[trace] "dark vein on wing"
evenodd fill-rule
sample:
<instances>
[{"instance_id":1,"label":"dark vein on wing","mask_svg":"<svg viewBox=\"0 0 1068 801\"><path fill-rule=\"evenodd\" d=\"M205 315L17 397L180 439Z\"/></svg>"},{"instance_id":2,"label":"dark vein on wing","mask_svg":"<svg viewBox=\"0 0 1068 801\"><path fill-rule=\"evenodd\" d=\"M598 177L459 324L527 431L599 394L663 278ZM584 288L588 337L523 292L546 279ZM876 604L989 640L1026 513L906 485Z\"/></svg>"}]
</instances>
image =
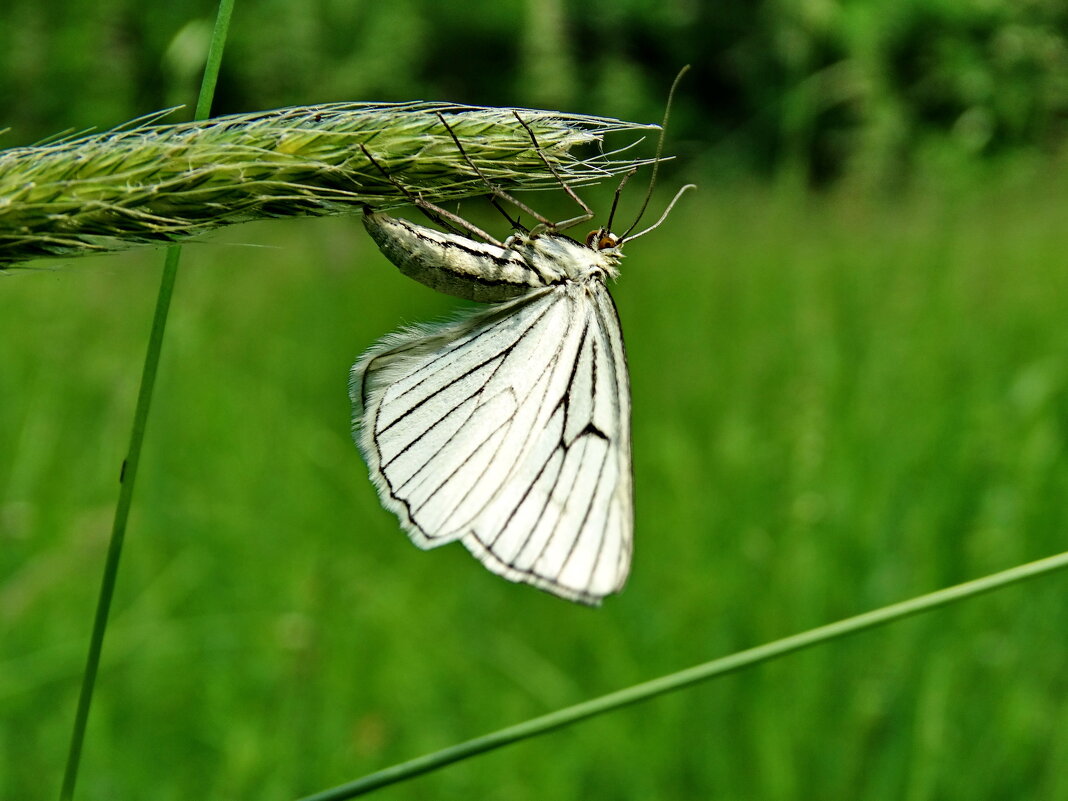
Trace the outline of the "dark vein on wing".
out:
<instances>
[{"instance_id":1,"label":"dark vein on wing","mask_svg":"<svg viewBox=\"0 0 1068 801\"><path fill-rule=\"evenodd\" d=\"M507 519L501 527L496 536L488 543L479 539L487 549L492 549L504 532L511 526L516 514L530 496L532 492L557 454L563 453L564 455L561 459L561 470L567 449L559 445L551 451L538 469L533 480L524 492L518 502L512 509ZM529 543L540 521L549 502L550 496L546 495L542 508L522 543L516 551L517 556L521 554ZM506 564L518 570L517 564L500 560ZM478 533L474 531L476 538L478 538Z\"/></svg>"},{"instance_id":2,"label":"dark vein on wing","mask_svg":"<svg viewBox=\"0 0 1068 801\"><path fill-rule=\"evenodd\" d=\"M425 507L444 486L451 481L460 470L499 432L512 424L512 419L507 419L490 431L464 458L436 487L432 489L425 499L415 510L418 511ZM406 486L425 469L430 462L426 462L405 484ZM499 449L503 443L503 438L497 447ZM428 479L424 478L420 483L420 486ZM455 505L450 513L456 509ZM406 505L412 508L405 500Z\"/></svg>"},{"instance_id":3,"label":"dark vein on wing","mask_svg":"<svg viewBox=\"0 0 1068 801\"><path fill-rule=\"evenodd\" d=\"M397 497L409 510L409 514L411 518L432 501L437 493L454 478L457 473L470 462L492 436L506 426L510 426L514 421L515 411L512 417L504 422L466 454L462 462L432 490L418 507L413 508L409 502ZM523 330L513 343L495 354L494 359L500 359L500 363L486 380L470 394L462 400L453 409L480 395L507 361L522 338L530 333L543 319L553 304L549 303ZM395 492L407 488L409 494L415 489L423 485L425 478L417 485L411 486L413 480L425 472L433 460L433 457L421 465L405 482L401 487L395 489L387 477L387 484L390 488L391 494L396 498ZM504 443L503 438L497 452L491 456L486 466L478 477L472 481L468 491L454 504L446 518L454 513L469 496L471 492L490 468L495 466L495 461L500 448ZM468 420L463 421L439 449L438 453L443 451L461 435L470 418L486 402L480 402L468 416ZM403 453L407 451L444 419L442 418L416 437L399 453L390 460L391 463ZM425 403L447 389L456 381L449 383L430 395L419 404ZM531 432L516 453L516 462L520 459L525 451ZM553 357L546 361L546 369L550 368L555 360L555 353ZM488 359L473 369L477 370L489 363L493 359ZM388 426L383 432L401 419L399 418ZM520 405L517 401L515 405L517 413ZM474 371L468 371L459 380ZM407 415L412 410L408 410L402 417ZM509 469L509 472L514 466L514 461ZM561 345L557 345L557 354Z\"/></svg>"},{"instance_id":4,"label":"dark vein on wing","mask_svg":"<svg viewBox=\"0 0 1068 801\"><path fill-rule=\"evenodd\" d=\"M446 357L451 356L484 337L496 334L500 328L505 327L511 320L506 316L482 328L473 328L464 335L453 342L445 349L425 354L434 357L421 365L406 378L413 379L422 373L426 373L407 389L399 395L393 402L397 402L445 369L446 365L442 364ZM426 346L426 340L421 340L417 345L402 351L390 351L387 355L393 355ZM446 331L431 335L430 339L447 337L450 332Z\"/></svg>"},{"instance_id":5,"label":"dark vein on wing","mask_svg":"<svg viewBox=\"0 0 1068 801\"><path fill-rule=\"evenodd\" d=\"M612 395L612 401L621 426L629 426L629 420L623 420L620 398L629 392L629 379L626 372L627 361L625 340L622 334L622 329L616 304L610 293L606 291L599 295L596 310L601 327L606 335L612 358L608 361L612 372L614 391ZM633 550L633 540L628 536L622 544L617 559L617 572L622 571L631 558ZM618 481L633 480L633 466L629 458L621 461ZM618 488L618 482L609 499L609 510ZM623 366L622 375L618 368L620 362ZM606 515L606 527L610 516Z\"/></svg>"},{"instance_id":6,"label":"dark vein on wing","mask_svg":"<svg viewBox=\"0 0 1068 801\"><path fill-rule=\"evenodd\" d=\"M387 462L381 462L381 448L379 452L381 469L385 470L399 458L406 453L423 438L437 427L446 422L452 413L471 400L482 393L504 364L504 356L498 355L480 365L478 369L499 358L502 362L496 366L479 386L475 387L471 393L463 397L447 412L442 416L438 418L430 425L415 437ZM456 431L445 443L451 442L453 437L459 432L474 413L480 408L481 404L476 404L463 423L462 421ZM392 423L386 428L376 432L376 446L379 436L386 433L393 425ZM470 371L460 378L465 378L475 371ZM431 395L427 400L435 396ZM424 466L429 462L424 462ZM403 415L407 416L408 412Z\"/></svg>"},{"instance_id":7,"label":"dark vein on wing","mask_svg":"<svg viewBox=\"0 0 1068 801\"><path fill-rule=\"evenodd\" d=\"M545 291L534 289L531 296L525 296L498 305L485 312L480 312L465 320L456 321L452 327L429 333L425 336L414 339L405 344L395 346L377 355L369 361L364 370L361 383L361 397L364 407L368 409L367 382L376 369L375 364L383 359L392 358L430 347L427 343L439 339L447 339L453 332L453 328L466 324L471 324L471 328L442 351L429 353L433 358L418 367L407 377L412 378L421 372L436 367L435 373L421 379L398 397L404 397L441 369L440 362L443 356L451 355L484 336L492 333L512 320L515 310L528 304L535 304L547 296ZM478 317L476 324L471 322Z\"/></svg>"},{"instance_id":8,"label":"dark vein on wing","mask_svg":"<svg viewBox=\"0 0 1068 801\"><path fill-rule=\"evenodd\" d=\"M589 334L589 319L587 315L575 364L569 377L568 383L558 408L562 405L565 417L563 431L566 431L570 399L578 364L581 359L586 340ZM561 512L558 516L552 528L537 555L531 563L536 565L545 554L547 549L555 537L566 510L569 496L565 495L561 508ZM570 445L566 443L565 439L562 435L560 446L564 453L564 458L561 465L561 469L556 478L552 491L548 495L548 499L552 498L559 481L559 477L563 474L567 458L571 451L572 446L581 439L581 431L579 437L575 438ZM580 458L580 468L585 455L585 440L583 440L583 452ZM558 583L559 571L553 579ZM573 542L571 548L575 547ZM574 474L578 476L578 471Z\"/></svg>"},{"instance_id":9,"label":"dark vein on wing","mask_svg":"<svg viewBox=\"0 0 1068 801\"><path fill-rule=\"evenodd\" d=\"M586 504L586 508L580 526L578 527L579 535L573 538L569 551L560 568L561 575L566 568L576 549L588 522L600 487L605 474L605 470L611 451L610 443L605 449L601 458L601 463L598 470L597 479L594 483ZM605 528L602 527L595 557L593 563L593 568L590 572L591 578L594 573L599 560L605 536ZM583 465L587 456L587 451L583 451Z\"/></svg>"},{"instance_id":10,"label":"dark vein on wing","mask_svg":"<svg viewBox=\"0 0 1068 801\"><path fill-rule=\"evenodd\" d=\"M476 364L468 370L425 397L418 403L407 409L388 425L375 431L376 436L382 435L413 412L428 403L454 384L481 370L485 366L495 359L500 359L502 364L519 342L549 311L549 304L546 309L540 312L530 325L518 334L514 342L502 348L486 359ZM422 384L440 373L446 366L438 364L437 370L425 376L391 401L390 405L398 404L401 398L419 388ZM491 328L479 332L461 345L465 347L479 339L484 334L490 332ZM430 361L426 366L433 365L440 360L440 355L435 359ZM489 381L487 379L477 391L481 392ZM497 376L500 364L492 373ZM459 348L454 348L450 354ZM418 375L420 371L411 374Z\"/></svg>"},{"instance_id":11,"label":"dark vein on wing","mask_svg":"<svg viewBox=\"0 0 1068 801\"><path fill-rule=\"evenodd\" d=\"M409 408L385 427L376 431L376 435L383 434L449 387L469 376L494 360L499 358L503 361L514 348L522 337L548 313L548 305L531 323L517 335L514 341L484 360L475 365L456 378L436 390ZM406 396L448 367L440 364L441 354L412 374L414 376L424 369L436 365L434 370L407 389L396 398L390 401L390 406L398 403ZM462 347L467 347L494 329L501 321L471 337L447 353L454 353Z\"/></svg>"},{"instance_id":12,"label":"dark vein on wing","mask_svg":"<svg viewBox=\"0 0 1068 801\"><path fill-rule=\"evenodd\" d=\"M551 451L539 470L537 475L540 477L556 452L562 448L565 461L568 449L564 441L564 433L567 427L567 401L569 394L569 389L573 382L576 370L576 366L581 356L589 330L588 317L583 322L583 327L576 350L576 357L567 382L562 391L561 396L547 419L552 419L559 410L562 414L561 435L559 446ZM536 484L536 480L527 487L519 501L513 509L506 522L491 542L485 544L487 548L491 548L508 527L519 508L529 495ZM548 504L551 494L546 495L546 503L542 508L534 524L516 553L519 554L523 552L537 528ZM513 563L501 561L505 564L515 567Z\"/></svg>"},{"instance_id":13,"label":"dark vein on wing","mask_svg":"<svg viewBox=\"0 0 1068 801\"><path fill-rule=\"evenodd\" d=\"M571 487L567 488L567 493L562 500L559 513L535 563L545 555L549 547L557 537L562 523L567 516L569 503L575 491L574 481ZM568 454L575 453L578 463L574 471L575 478L579 475L586 458L588 449L588 439L576 439L568 449ZM571 539L567 553L554 575L553 580L559 583L559 578L562 573L567 560L572 552L580 536L576 536ZM581 451L575 448L580 445Z\"/></svg>"},{"instance_id":14,"label":"dark vein on wing","mask_svg":"<svg viewBox=\"0 0 1068 801\"><path fill-rule=\"evenodd\" d=\"M534 429L529 429L524 439L515 450L515 457L511 464L506 467L496 466L509 476L526 453L528 444L535 434ZM535 382L535 386L545 378L547 372L551 372L554 366L555 358L562 346L562 341L557 346L553 356L546 360L545 366ZM492 548L507 527L503 525L490 543L482 543L488 548ZM530 396L521 402L517 400L515 413L512 418L517 417L521 408L525 407L530 400ZM469 496L477 484L473 482L454 509L459 507ZM542 391L542 400L547 394L551 384L551 374ZM493 465L492 460L483 471L483 476ZM496 496L496 492L486 504L487 506ZM477 532L473 532L476 538L482 541ZM509 519L514 515L514 509Z\"/></svg>"},{"instance_id":15,"label":"dark vein on wing","mask_svg":"<svg viewBox=\"0 0 1068 801\"><path fill-rule=\"evenodd\" d=\"M606 443L596 479L591 490L581 524L578 528L579 535L575 537L560 569L561 575L566 568L576 549L588 522L604 476L609 457L612 453L612 443L609 437L597 427L591 420L580 434L580 438L587 434L602 438ZM598 341L595 337L591 342L591 370L590 401L591 417L596 415L597 385L596 381L597 365ZM601 530L590 576L592 577L599 562L606 534L607 516ZM598 333L605 336L603 329L598 329ZM583 452L583 462L587 454Z\"/></svg>"}]
</instances>

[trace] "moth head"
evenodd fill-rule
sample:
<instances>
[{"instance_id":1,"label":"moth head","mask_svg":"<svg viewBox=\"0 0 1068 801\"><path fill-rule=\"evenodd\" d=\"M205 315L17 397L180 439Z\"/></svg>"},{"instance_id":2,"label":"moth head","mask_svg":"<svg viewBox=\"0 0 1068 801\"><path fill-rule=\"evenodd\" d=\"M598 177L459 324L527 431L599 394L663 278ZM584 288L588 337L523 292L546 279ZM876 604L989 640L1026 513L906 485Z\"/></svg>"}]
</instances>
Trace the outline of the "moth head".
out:
<instances>
[{"instance_id":1,"label":"moth head","mask_svg":"<svg viewBox=\"0 0 1068 801\"><path fill-rule=\"evenodd\" d=\"M619 247L620 243L620 239L606 228L603 227L590 232L587 236L585 242L586 246L596 251L615 249Z\"/></svg>"}]
</instances>

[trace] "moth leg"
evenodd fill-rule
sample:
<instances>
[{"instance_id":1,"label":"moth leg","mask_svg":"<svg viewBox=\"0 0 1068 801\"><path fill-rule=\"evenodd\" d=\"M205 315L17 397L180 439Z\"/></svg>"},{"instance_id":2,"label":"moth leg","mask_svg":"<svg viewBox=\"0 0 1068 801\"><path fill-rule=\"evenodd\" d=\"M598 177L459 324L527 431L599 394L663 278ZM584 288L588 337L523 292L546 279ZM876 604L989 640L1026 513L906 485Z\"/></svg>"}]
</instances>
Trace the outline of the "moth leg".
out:
<instances>
[{"instance_id":1,"label":"moth leg","mask_svg":"<svg viewBox=\"0 0 1068 801\"><path fill-rule=\"evenodd\" d=\"M632 176L638 171L636 167L625 173L614 194L610 212L605 228L610 233L612 229L612 225L622 191L624 187Z\"/></svg>"},{"instance_id":2,"label":"moth leg","mask_svg":"<svg viewBox=\"0 0 1068 801\"><path fill-rule=\"evenodd\" d=\"M429 219L454 234L462 235L466 232L499 247L504 247L502 243L489 234L458 215L426 200L419 195L413 193L406 187L395 179L374 157L365 145L361 143L360 148L373 166L380 171L387 180L403 193L405 197Z\"/></svg>"},{"instance_id":3,"label":"moth leg","mask_svg":"<svg viewBox=\"0 0 1068 801\"><path fill-rule=\"evenodd\" d=\"M521 224L518 218L513 218L500 203L498 198L504 199L521 209L526 210L534 216L533 212L520 203L516 199L493 184L487 178L469 157L455 133L440 111L437 115L440 121L453 140L463 159L489 189L491 194L489 198L490 202L505 218L513 230L526 233L527 229Z\"/></svg>"},{"instance_id":4,"label":"moth leg","mask_svg":"<svg viewBox=\"0 0 1068 801\"><path fill-rule=\"evenodd\" d=\"M517 219L513 219L497 200L504 200L534 218L540 225L555 231L555 224L509 193L492 183L475 163L470 159L458 137L440 112L436 115L456 145L462 157L467 164L484 183L490 194L490 201L502 214L516 230L526 232L526 228L520 224Z\"/></svg>"},{"instance_id":5,"label":"moth leg","mask_svg":"<svg viewBox=\"0 0 1068 801\"><path fill-rule=\"evenodd\" d=\"M543 224L547 224L552 230L564 230L591 219L596 215L588 204L581 199L567 183L545 156L533 130L521 117L517 111L513 110L513 114L517 120L524 128L530 137L536 152L541 160L556 179L569 197L577 203L583 210L583 214L566 220L550 224L543 221ZM625 177L623 183L627 182ZM619 191L617 189L617 200Z\"/></svg>"},{"instance_id":6,"label":"moth leg","mask_svg":"<svg viewBox=\"0 0 1068 801\"><path fill-rule=\"evenodd\" d=\"M456 235L462 232L445 219L441 219L426 208L426 203L393 177L391 173L382 166L363 143L360 143L360 147L365 156L374 167L397 189L407 198L410 203L416 207L433 222L440 225Z\"/></svg>"}]
</instances>

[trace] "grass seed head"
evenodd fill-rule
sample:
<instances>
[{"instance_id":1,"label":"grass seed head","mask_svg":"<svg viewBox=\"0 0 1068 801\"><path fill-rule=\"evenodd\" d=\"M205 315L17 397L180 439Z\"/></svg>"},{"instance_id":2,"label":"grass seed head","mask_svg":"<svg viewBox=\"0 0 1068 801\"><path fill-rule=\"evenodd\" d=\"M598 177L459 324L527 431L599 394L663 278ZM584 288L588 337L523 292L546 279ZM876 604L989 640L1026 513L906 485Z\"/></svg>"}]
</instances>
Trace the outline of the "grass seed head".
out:
<instances>
[{"instance_id":1,"label":"grass seed head","mask_svg":"<svg viewBox=\"0 0 1068 801\"><path fill-rule=\"evenodd\" d=\"M183 124L160 125L161 113L101 134L83 135L34 146L0 151L0 268L38 256L67 256L172 242L232 223L264 218L351 213L365 205L385 209L409 202L396 183L436 204L486 193L486 186L465 160L438 115L442 115L472 161L490 181L507 191L558 186L512 109L416 102L397 104L331 104L236 115ZM599 150L583 158L571 153L577 145L599 144L606 133L656 128L608 118L520 109L519 114L534 134L546 159L571 185L591 184L643 163ZM391 181L367 159L360 145L390 174Z\"/></svg>"}]
</instances>

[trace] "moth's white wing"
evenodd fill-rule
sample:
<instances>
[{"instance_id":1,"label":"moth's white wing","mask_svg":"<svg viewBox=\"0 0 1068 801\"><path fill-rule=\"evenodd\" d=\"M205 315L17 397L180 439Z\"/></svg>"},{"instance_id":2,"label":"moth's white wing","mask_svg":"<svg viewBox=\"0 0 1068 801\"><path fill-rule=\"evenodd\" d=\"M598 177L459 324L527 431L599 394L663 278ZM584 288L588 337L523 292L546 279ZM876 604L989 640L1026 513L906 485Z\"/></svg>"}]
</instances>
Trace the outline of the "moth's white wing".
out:
<instances>
[{"instance_id":1,"label":"moth's white wing","mask_svg":"<svg viewBox=\"0 0 1068 801\"><path fill-rule=\"evenodd\" d=\"M632 501L629 422L630 400L623 343L615 307L602 282L588 281L536 290L514 301L481 311L438 329L414 328L388 339L364 355L353 368L351 385L357 440L385 506L395 512L415 543L425 549L458 539L491 570L511 580L529 583L568 599L592 603L621 588L629 570L632 542Z\"/></svg>"}]
</instances>

